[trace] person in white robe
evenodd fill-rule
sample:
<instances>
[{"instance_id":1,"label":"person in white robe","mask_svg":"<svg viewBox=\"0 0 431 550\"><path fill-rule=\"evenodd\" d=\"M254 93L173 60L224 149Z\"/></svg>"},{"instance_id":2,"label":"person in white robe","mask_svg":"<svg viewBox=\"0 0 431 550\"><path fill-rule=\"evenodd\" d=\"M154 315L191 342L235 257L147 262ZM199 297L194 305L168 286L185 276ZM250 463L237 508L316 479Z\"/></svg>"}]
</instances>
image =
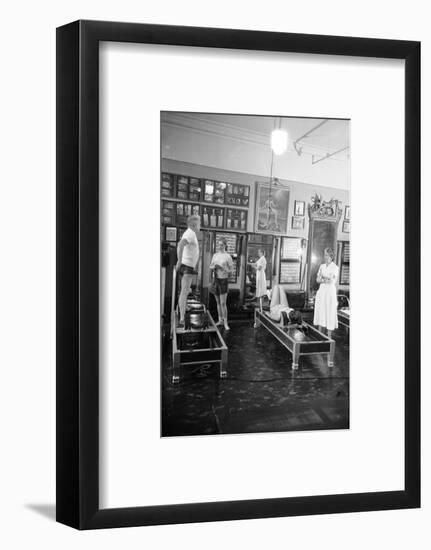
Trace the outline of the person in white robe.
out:
<instances>
[{"instance_id":1,"label":"person in white robe","mask_svg":"<svg viewBox=\"0 0 431 550\"><path fill-rule=\"evenodd\" d=\"M267 289L266 272L267 262L265 257L265 253L263 249L258 249L258 255L259 257L257 261L249 263L252 268L256 269L256 285L255 298L259 298L261 312L262 310L262 298L267 295Z\"/></svg>"},{"instance_id":2,"label":"person in white robe","mask_svg":"<svg viewBox=\"0 0 431 550\"><path fill-rule=\"evenodd\" d=\"M319 268L317 275L316 280L320 285L316 294L314 310L314 318L313 323L321 329L326 327L329 338L333 330L338 328L337 305L338 307L336 284L337 286L339 269L334 262L334 251L330 248L325 248L324 253L325 262Z\"/></svg>"}]
</instances>

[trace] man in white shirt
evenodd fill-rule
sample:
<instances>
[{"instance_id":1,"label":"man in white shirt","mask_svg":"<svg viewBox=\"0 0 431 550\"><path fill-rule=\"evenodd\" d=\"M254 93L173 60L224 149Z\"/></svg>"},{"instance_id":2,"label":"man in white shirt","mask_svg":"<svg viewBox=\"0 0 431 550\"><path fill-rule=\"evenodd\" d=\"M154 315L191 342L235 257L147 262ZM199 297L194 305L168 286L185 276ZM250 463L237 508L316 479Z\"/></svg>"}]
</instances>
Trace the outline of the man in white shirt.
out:
<instances>
[{"instance_id":1,"label":"man in white shirt","mask_svg":"<svg viewBox=\"0 0 431 550\"><path fill-rule=\"evenodd\" d=\"M178 303L179 305L180 316L179 327L184 327L184 322L187 298L190 291L193 276L196 272L196 268L199 258L199 245L196 234L200 229L200 216L196 215L190 215L187 220L188 229L184 233L177 247L177 262L176 267L177 271L181 276L181 289Z\"/></svg>"}]
</instances>

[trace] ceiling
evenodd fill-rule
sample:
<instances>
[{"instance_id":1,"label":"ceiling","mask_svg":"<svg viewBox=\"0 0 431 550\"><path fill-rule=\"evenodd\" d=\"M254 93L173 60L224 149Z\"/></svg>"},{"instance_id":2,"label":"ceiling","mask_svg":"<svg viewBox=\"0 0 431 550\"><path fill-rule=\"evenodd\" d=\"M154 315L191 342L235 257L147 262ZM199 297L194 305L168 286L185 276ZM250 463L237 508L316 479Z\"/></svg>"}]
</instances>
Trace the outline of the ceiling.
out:
<instances>
[{"instance_id":1,"label":"ceiling","mask_svg":"<svg viewBox=\"0 0 431 550\"><path fill-rule=\"evenodd\" d=\"M175 112L162 112L162 124L219 136L228 139L258 145L268 146L272 129L280 127L288 132L289 143L288 151L295 152L298 156L309 155L313 163L338 161L345 162L349 159L350 151L350 124L348 120L337 119L286 117L276 117L261 115L241 115Z\"/></svg>"}]
</instances>

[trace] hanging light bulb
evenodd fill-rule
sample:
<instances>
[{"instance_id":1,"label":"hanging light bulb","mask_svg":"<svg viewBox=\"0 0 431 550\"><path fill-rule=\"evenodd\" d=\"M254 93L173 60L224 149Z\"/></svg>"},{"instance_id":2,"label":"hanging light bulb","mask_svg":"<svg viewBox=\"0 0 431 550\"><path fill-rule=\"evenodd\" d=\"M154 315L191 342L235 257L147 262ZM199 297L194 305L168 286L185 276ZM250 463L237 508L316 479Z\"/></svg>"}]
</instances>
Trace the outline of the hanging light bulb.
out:
<instances>
[{"instance_id":1,"label":"hanging light bulb","mask_svg":"<svg viewBox=\"0 0 431 550\"><path fill-rule=\"evenodd\" d=\"M286 131L280 128L272 131L271 136L271 147L275 155L279 155L283 154L287 150L288 142L288 135Z\"/></svg>"}]
</instances>

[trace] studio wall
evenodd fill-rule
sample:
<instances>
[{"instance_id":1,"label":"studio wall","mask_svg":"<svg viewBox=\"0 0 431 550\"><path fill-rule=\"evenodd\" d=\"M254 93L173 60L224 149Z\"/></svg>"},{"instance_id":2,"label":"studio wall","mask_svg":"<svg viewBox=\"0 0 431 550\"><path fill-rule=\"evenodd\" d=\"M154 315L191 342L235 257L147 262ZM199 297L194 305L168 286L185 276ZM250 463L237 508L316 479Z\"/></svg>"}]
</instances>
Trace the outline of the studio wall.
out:
<instances>
[{"instance_id":1,"label":"studio wall","mask_svg":"<svg viewBox=\"0 0 431 550\"><path fill-rule=\"evenodd\" d=\"M342 203L343 211L343 217L340 221L337 239L341 241L350 241L350 234L343 232L344 206L350 206L350 194L348 190L331 187L325 187L279 178L280 184L287 187L290 191L288 217L288 229L286 236L308 238L308 221L307 206L313 196L317 193L322 195L323 200L337 199ZM205 178L232 183L245 184L250 186L250 203L247 227L247 232L254 232L256 188L256 182L268 183L269 179L258 175L197 164L162 158L161 165L161 171L199 178ZM303 229L292 229L292 218L294 214L295 201L302 201L306 203Z\"/></svg>"}]
</instances>

